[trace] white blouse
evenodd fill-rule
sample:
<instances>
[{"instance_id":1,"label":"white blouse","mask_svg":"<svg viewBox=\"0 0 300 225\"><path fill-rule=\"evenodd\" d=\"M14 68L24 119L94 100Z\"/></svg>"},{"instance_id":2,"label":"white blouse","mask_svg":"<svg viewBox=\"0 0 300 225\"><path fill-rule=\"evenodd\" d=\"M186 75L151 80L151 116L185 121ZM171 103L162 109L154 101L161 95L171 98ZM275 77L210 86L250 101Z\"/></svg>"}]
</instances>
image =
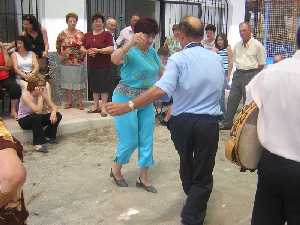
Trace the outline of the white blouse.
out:
<instances>
[{"instance_id":1,"label":"white blouse","mask_svg":"<svg viewBox=\"0 0 300 225\"><path fill-rule=\"evenodd\" d=\"M30 73L32 71L33 67L33 59L32 61L33 56L33 52L29 51L27 55L26 56L22 56L17 52L16 51L17 64L20 69L21 70L26 73Z\"/></svg>"}]
</instances>

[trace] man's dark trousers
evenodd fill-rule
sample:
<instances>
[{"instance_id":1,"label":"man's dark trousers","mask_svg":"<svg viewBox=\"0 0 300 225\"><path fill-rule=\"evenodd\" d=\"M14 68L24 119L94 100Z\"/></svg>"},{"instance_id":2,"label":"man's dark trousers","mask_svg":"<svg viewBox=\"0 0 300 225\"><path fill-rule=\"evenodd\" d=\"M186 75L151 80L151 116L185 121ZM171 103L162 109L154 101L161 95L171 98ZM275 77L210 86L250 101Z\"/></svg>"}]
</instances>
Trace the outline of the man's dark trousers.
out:
<instances>
[{"instance_id":1,"label":"man's dark trousers","mask_svg":"<svg viewBox=\"0 0 300 225\"><path fill-rule=\"evenodd\" d=\"M284 225L286 221L288 225L300 225L300 162L298 162L281 157L272 153L267 150L265 150L260 161L258 168L258 181L251 224L254 225Z\"/></svg>"},{"instance_id":2,"label":"man's dark trousers","mask_svg":"<svg viewBox=\"0 0 300 225\"><path fill-rule=\"evenodd\" d=\"M227 110L225 114L225 118L223 122L223 125L230 128L232 126L234 117L236 113L237 109L242 98L243 98L244 103L246 99L246 93L245 88L255 75L261 71L260 69L254 69L250 70L237 70L234 72L230 91L227 104Z\"/></svg>"},{"instance_id":3,"label":"man's dark trousers","mask_svg":"<svg viewBox=\"0 0 300 225\"><path fill-rule=\"evenodd\" d=\"M202 225L206 214L207 203L209 199L213 186L213 176L212 174L215 163L215 158L218 146L219 134L218 118L213 116L184 113L177 116L173 116L169 122L168 126L171 133L171 137L177 151L178 151L180 158L180 175L184 192L186 193L187 199L181 215L183 225Z\"/></svg>"}]
</instances>

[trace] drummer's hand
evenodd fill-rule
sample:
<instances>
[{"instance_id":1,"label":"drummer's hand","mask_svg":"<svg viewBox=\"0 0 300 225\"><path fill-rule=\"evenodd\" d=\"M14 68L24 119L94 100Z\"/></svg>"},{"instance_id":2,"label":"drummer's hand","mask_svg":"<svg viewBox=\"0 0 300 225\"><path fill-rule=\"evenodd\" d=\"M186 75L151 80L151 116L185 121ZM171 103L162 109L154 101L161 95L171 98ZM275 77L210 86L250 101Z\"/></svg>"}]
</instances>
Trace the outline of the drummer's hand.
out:
<instances>
[{"instance_id":1,"label":"drummer's hand","mask_svg":"<svg viewBox=\"0 0 300 225\"><path fill-rule=\"evenodd\" d=\"M110 116L114 116L121 115L127 113L131 111L131 109L128 104L129 103L113 103L109 102L111 103L107 103L105 107L108 114L112 115Z\"/></svg>"}]
</instances>

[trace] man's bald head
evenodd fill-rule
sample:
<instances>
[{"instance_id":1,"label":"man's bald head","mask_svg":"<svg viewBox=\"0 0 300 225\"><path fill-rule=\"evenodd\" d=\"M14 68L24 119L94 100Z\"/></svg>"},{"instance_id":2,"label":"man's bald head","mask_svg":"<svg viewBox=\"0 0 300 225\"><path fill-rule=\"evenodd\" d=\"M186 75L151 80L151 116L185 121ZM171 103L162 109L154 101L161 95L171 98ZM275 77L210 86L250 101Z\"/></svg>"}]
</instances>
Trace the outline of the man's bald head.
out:
<instances>
[{"instance_id":1,"label":"man's bald head","mask_svg":"<svg viewBox=\"0 0 300 225\"><path fill-rule=\"evenodd\" d=\"M179 24L179 28L180 32L184 34L188 37L199 39L202 39L204 34L204 26L202 22L199 18L192 16L186 16L188 17L184 17Z\"/></svg>"}]
</instances>

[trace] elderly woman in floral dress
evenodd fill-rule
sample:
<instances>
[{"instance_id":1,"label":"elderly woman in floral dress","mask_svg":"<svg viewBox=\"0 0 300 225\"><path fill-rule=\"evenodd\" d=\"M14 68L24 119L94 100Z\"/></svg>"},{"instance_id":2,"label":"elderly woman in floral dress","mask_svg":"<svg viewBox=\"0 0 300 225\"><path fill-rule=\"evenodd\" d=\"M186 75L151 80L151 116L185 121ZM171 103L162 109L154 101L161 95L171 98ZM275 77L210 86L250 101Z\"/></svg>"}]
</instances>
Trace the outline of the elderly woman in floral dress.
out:
<instances>
[{"instance_id":1,"label":"elderly woman in floral dress","mask_svg":"<svg viewBox=\"0 0 300 225\"><path fill-rule=\"evenodd\" d=\"M76 91L78 98L78 105L77 105L80 110L84 110L82 99L82 91L86 86L86 80L84 74L83 55L80 50L82 43L84 35L80 30L76 29L76 25L78 20L78 16L74 13L68 13L66 16L66 21L68 25L68 28L60 33L57 38L56 44L57 52L61 62L61 88L66 90L66 103L65 108L68 109L72 107L72 91Z\"/></svg>"}]
</instances>

